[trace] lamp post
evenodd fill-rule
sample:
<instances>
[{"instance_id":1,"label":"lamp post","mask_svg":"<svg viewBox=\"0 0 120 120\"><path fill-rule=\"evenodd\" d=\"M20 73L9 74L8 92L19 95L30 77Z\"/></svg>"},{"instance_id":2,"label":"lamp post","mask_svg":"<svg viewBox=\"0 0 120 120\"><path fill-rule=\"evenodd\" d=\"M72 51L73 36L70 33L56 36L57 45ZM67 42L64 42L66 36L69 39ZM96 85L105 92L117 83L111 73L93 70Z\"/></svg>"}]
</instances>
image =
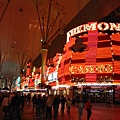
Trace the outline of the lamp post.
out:
<instances>
[{"instance_id":1,"label":"lamp post","mask_svg":"<svg viewBox=\"0 0 120 120\"><path fill-rule=\"evenodd\" d=\"M42 66L41 80L41 84L44 84L46 80L45 69L46 63L48 52L48 48L51 43L54 39L61 31L65 25L66 24L63 24L61 19L60 16L62 14L63 14L65 13L62 13L63 7L63 5L60 9L58 6L58 3L53 3L53 1L51 0L42 1L42 2L39 0L33 0L34 4L35 4L38 17L39 27L40 27L41 41L42 46L41 50ZM53 14L54 11L54 16ZM56 10L56 14L55 12Z\"/></svg>"},{"instance_id":2,"label":"lamp post","mask_svg":"<svg viewBox=\"0 0 120 120\"><path fill-rule=\"evenodd\" d=\"M45 72L46 62L48 51L48 45L44 43L43 42L41 52L42 64L42 68L41 81L41 89L42 87L42 86L45 82L46 81L46 77Z\"/></svg>"}]
</instances>

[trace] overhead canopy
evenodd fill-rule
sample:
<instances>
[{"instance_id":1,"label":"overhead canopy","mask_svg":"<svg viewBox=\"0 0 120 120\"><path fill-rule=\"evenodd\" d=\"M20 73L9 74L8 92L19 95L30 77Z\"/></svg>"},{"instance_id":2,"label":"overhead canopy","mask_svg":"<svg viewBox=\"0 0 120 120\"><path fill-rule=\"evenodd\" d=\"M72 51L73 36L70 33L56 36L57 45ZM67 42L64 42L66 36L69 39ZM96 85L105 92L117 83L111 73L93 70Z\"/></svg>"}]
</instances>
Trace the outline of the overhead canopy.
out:
<instances>
[{"instance_id":1,"label":"overhead canopy","mask_svg":"<svg viewBox=\"0 0 120 120\"><path fill-rule=\"evenodd\" d=\"M12 80L17 78L20 74L20 70L25 68L26 63L31 59L34 63L35 66L40 66L40 57L37 57L40 55L41 51L41 42L40 44L41 37L37 11L34 2L38 1L40 4L47 4L48 0L1 0L0 3L0 77L5 79L7 78ZM96 1L84 0L52 0L53 4L53 8L52 15L50 19L53 19L56 14L57 14L59 9L63 7L60 17L61 21L62 20L61 24L64 24L64 28L62 28L61 32L51 41L51 45L49 48L49 52L48 57L53 57L56 53L57 52L61 51L64 45L66 38L66 32L74 26L75 26L84 22L90 21L99 20L106 16L111 12L115 10L120 4L119 0L113 1L115 0L105 0L107 1L101 0ZM40 11L42 11L42 9L47 9L45 8L41 8ZM56 23L55 26L59 25L60 24ZM119 11L116 13L115 14L119 13ZM46 14L48 13L46 10ZM54 46L54 50L53 52L53 48ZM58 27L54 28L57 29ZM59 43L59 48L58 46Z\"/></svg>"}]
</instances>

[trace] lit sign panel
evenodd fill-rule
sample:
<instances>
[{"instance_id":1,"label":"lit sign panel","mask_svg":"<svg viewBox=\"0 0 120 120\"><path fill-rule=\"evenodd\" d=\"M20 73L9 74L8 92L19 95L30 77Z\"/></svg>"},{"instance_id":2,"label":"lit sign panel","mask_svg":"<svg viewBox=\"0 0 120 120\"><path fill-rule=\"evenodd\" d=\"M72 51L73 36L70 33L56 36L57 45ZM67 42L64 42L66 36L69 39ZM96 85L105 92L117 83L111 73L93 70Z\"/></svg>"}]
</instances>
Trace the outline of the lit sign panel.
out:
<instances>
[{"instance_id":1,"label":"lit sign panel","mask_svg":"<svg viewBox=\"0 0 120 120\"><path fill-rule=\"evenodd\" d=\"M78 26L75 28L74 28L67 32L67 42L69 42L69 38L72 36L82 33L89 31L100 30L100 31L104 31L108 30L112 31L116 30L114 31L120 31L120 23L110 23L102 22L98 23L96 22L92 22L94 23L85 24Z\"/></svg>"},{"instance_id":2,"label":"lit sign panel","mask_svg":"<svg viewBox=\"0 0 120 120\"><path fill-rule=\"evenodd\" d=\"M99 66L93 65L88 65L90 66L87 65L85 66L71 66L70 69L71 74L80 74L93 73L112 73L113 71L113 67L110 65L97 65Z\"/></svg>"},{"instance_id":3,"label":"lit sign panel","mask_svg":"<svg viewBox=\"0 0 120 120\"><path fill-rule=\"evenodd\" d=\"M20 76L19 76L16 81L16 86L19 87L20 87L20 83L21 81Z\"/></svg>"},{"instance_id":4,"label":"lit sign panel","mask_svg":"<svg viewBox=\"0 0 120 120\"><path fill-rule=\"evenodd\" d=\"M58 76L58 72L56 71L57 72L50 73L48 76L48 82L52 82L57 80Z\"/></svg>"}]
</instances>

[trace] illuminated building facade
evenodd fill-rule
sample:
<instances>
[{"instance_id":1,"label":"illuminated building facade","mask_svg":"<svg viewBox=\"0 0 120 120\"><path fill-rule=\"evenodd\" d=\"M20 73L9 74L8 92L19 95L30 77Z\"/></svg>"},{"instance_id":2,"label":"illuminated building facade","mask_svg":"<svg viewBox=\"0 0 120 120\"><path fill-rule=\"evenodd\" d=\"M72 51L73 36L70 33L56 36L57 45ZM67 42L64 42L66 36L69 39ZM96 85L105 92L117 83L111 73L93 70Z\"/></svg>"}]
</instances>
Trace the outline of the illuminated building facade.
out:
<instances>
[{"instance_id":1,"label":"illuminated building facade","mask_svg":"<svg viewBox=\"0 0 120 120\"><path fill-rule=\"evenodd\" d=\"M58 53L56 55L53 59L49 59L46 65L45 71L46 75L46 84L50 86L54 86L52 88L57 91L58 89L61 90L69 89L69 91L65 93L71 94L70 96L75 93L73 89L76 85L78 89L78 92L81 92L81 90L89 95L93 96L94 100L92 101L98 100L102 101L101 99L104 97L103 102L105 102L107 96L110 95L114 103L116 102L116 101L120 103L120 76L120 32L120 23L93 22L89 22L89 23L82 25L79 26L67 32L67 41L65 46L64 46L62 55ZM35 80L31 79L30 83L32 83L27 86L33 86L31 87L37 88L38 84L41 83L40 80L41 79L40 75L36 75Z\"/></svg>"},{"instance_id":2,"label":"illuminated building facade","mask_svg":"<svg viewBox=\"0 0 120 120\"><path fill-rule=\"evenodd\" d=\"M48 60L47 63L47 68L46 72L47 82L48 85L54 86L58 85L58 67L62 57L63 56L59 53L57 53L55 57Z\"/></svg>"},{"instance_id":3,"label":"illuminated building facade","mask_svg":"<svg viewBox=\"0 0 120 120\"><path fill-rule=\"evenodd\" d=\"M72 82L75 85L85 85L92 86L96 85L105 86L110 86L117 85L117 87L113 87L113 91L115 92L113 96L115 100L119 99L119 93L114 91L119 90L120 78L120 32L120 23L113 23L99 22L101 23L95 22L90 22L88 23L83 25L77 26L79 27L74 28L68 32L67 33L67 40L66 44L64 48L63 54L59 67L58 71L59 83L62 84L70 84L71 86Z\"/></svg>"}]
</instances>

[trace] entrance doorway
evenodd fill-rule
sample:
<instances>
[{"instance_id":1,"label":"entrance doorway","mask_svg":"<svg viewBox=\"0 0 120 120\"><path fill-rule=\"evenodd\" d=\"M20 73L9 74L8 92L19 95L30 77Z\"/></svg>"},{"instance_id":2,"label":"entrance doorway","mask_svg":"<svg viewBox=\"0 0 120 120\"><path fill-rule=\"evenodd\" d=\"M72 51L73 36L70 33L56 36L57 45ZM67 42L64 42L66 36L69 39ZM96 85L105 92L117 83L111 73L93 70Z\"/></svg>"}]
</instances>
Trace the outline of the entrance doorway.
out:
<instances>
[{"instance_id":1,"label":"entrance doorway","mask_svg":"<svg viewBox=\"0 0 120 120\"><path fill-rule=\"evenodd\" d=\"M113 103L113 90L112 86L92 86L87 88L87 86L86 86L83 91L83 95L87 97L86 98L90 97L91 98L91 102L96 103L106 103L107 98L110 97L111 103Z\"/></svg>"}]
</instances>

